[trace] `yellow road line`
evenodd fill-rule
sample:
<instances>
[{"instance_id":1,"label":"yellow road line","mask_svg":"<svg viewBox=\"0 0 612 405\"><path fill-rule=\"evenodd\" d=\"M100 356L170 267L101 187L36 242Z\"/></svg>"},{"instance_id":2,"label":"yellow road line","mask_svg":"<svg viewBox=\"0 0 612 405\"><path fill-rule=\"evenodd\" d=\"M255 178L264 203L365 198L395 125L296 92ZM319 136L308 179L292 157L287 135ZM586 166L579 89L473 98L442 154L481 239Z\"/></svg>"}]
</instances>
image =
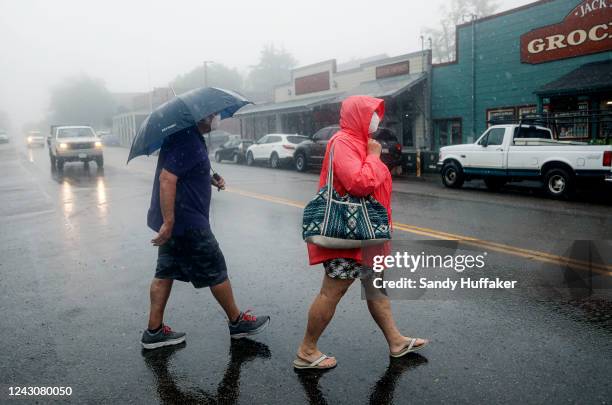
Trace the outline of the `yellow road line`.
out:
<instances>
[{"instance_id":1,"label":"yellow road line","mask_svg":"<svg viewBox=\"0 0 612 405\"><path fill-rule=\"evenodd\" d=\"M449 233L428 228L394 222L394 229L410 233L437 239L458 241L463 244L482 248L486 248L490 250L531 260L536 260L542 262L556 264L586 271L591 271L608 276L612 276L612 265L608 265L597 263L592 263L549 253L517 247L467 236ZM228 188L227 191L244 196L270 202L294 207L303 209L305 204L298 201L283 198L239 189Z\"/></svg>"}]
</instances>

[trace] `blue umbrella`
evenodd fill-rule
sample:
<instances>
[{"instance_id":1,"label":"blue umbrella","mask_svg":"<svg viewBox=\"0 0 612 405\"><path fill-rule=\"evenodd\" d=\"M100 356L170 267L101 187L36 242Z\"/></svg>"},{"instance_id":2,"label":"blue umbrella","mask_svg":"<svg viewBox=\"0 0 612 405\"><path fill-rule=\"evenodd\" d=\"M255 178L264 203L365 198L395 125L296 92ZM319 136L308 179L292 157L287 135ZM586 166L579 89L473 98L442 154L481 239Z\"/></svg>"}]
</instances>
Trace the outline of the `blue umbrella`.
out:
<instances>
[{"instance_id":1,"label":"blue umbrella","mask_svg":"<svg viewBox=\"0 0 612 405\"><path fill-rule=\"evenodd\" d=\"M132 143L128 161L138 156L149 155L161 147L165 138L173 134L194 126L203 119L211 115L220 114L221 119L231 117L238 109L251 102L236 92L219 88L208 87L191 90L178 96L156 108L145 120L140 127Z\"/></svg>"}]
</instances>

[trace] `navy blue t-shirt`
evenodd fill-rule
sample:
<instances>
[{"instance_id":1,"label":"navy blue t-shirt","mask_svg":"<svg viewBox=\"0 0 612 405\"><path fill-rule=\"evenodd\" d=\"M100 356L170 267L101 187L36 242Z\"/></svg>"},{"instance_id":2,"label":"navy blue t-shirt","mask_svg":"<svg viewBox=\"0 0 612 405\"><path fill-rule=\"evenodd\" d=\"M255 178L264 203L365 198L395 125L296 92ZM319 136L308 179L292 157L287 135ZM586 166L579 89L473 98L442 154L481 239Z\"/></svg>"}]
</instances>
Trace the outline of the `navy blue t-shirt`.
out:
<instances>
[{"instance_id":1,"label":"navy blue t-shirt","mask_svg":"<svg viewBox=\"0 0 612 405\"><path fill-rule=\"evenodd\" d=\"M172 135L166 138L161 148L156 169L150 207L147 216L147 223L150 228L158 232L163 222L163 218L160 203L160 183L158 179L163 168L178 177L175 204L175 223L173 229L173 236L179 236L189 229L210 229L209 214L211 191L210 163L206 146L202 137L195 127Z\"/></svg>"}]
</instances>

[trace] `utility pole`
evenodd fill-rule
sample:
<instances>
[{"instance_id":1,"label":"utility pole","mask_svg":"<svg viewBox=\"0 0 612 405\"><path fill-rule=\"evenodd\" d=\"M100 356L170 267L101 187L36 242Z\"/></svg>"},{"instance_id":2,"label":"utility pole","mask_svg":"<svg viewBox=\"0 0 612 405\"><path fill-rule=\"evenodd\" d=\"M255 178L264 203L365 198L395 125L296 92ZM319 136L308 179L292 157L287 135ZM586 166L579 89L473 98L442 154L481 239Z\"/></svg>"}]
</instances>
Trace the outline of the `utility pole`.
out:
<instances>
[{"instance_id":1,"label":"utility pole","mask_svg":"<svg viewBox=\"0 0 612 405\"><path fill-rule=\"evenodd\" d=\"M206 60L204 62L203 60L204 72L204 87L208 87L208 64L210 64L214 63L214 61Z\"/></svg>"}]
</instances>

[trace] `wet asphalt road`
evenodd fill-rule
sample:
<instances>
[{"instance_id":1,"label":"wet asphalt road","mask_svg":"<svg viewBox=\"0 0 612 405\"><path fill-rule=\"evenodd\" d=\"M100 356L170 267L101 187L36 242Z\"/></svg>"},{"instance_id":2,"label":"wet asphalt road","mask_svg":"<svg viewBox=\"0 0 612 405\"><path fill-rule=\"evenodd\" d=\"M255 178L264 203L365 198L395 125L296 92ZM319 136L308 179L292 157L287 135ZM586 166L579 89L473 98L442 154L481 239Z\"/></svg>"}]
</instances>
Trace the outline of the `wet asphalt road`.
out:
<instances>
[{"instance_id":1,"label":"wet asphalt road","mask_svg":"<svg viewBox=\"0 0 612 405\"><path fill-rule=\"evenodd\" d=\"M368 314L358 286L354 286L340 304L336 316L320 341L320 349L338 358L339 366L326 374L295 373L290 366L304 330L307 309L320 284L322 269L309 267L300 232L301 206L314 194L318 174L221 164L214 166L226 178L230 191L213 193L211 224L224 252L239 305L272 315L272 325L253 340L230 342L223 313L207 290L196 290L186 284L176 283L168 305L166 322L177 330L187 331L187 343L179 347L143 353L138 342L147 319L148 285L153 274L156 252L149 242L153 234L145 225L155 158L141 158L125 166L126 149L106 148L104 171L67 163L63 175L51 174L46 149L29 150L13 145L0 147L0 286L1 327L5 350L0 351L0 402L8 400L8 386L70 386L74 403L332 403L609 403L612 397L612 308L608 276L599 274L597 296L589 298L554 293L534 294L519 290L449 299L400 300L393 303L397 323L407 335L431 338L431 346L403 359L390 361L383 337ZM451 244L454 251L488 252L487 274L519 279L545 275L557 281L575 273L553 263L519 254L525 249L583 260L580 240L594 240L590 254L598 264L612 264L612 212L610 203L588 199L577 202L550 201L518 187L496 194L483 191L478 184L467 190L445 190L435 181L411 181L394 183L394 221L411 226L412 232L397 229L394 237L402 243L431 240L433 231L478 238L470 246ZM504 247L489 252L490 242L500 243Z\"/></svg>"}]
</instances>

